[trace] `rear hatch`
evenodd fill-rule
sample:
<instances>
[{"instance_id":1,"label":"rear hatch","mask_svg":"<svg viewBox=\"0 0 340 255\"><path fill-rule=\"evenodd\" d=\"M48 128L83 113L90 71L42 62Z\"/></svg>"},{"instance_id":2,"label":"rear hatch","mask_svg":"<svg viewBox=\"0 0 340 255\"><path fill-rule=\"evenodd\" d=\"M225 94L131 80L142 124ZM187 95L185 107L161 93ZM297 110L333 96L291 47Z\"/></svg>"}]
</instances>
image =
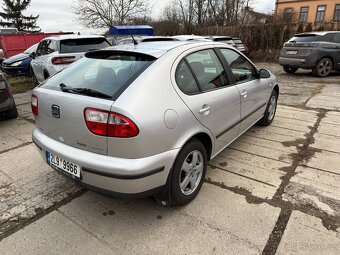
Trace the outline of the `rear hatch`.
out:
<instances>
[{"instance_id":1,"label":"rear hatch","mask_svg":"<svg viewBox=\"0 0 340 255\"><path fill-rule=\"evenodd\" d=\"M60 41L60 47L59 54L54 56L51 61L55 65L67 65L78 60L83 57L86 52L93 51L105 48L110 46L109 42L105 38L101 37L90 37L88 38L81 38L65 39Z\"/></svg>"},{"instance_id":2,"label":"rear hatch","mask_svg":"<svg viewBox=\"0 0 340 255\"><path fill-rule=\"evenodd\" d=\"M71 65L62 72L58 73L34 90L32 100L37 100L35 117L37 127L47 136L70 146L96 153L106 155L107 151L108 135L109 131L107 126L111 108L114 102L134 80L142 72L153 62L154 58L134 53L113 51L99 51L86 54L86 57Z\"/></svg>"},{"instance_id":3,"label":"rear hatch","mask_svg":"<svg viewBox=\"0 0 340 255\"><path fill-rule=\"evenodd\" d=\"M316 42L320 40L322 36L316 34L312 34L308 33L309 34L300 34L296 35L287 42L285 43L281 52L281 56L294 58L295 56L302 55L308 55L311 48L316 47L317 43Z\"/></svg>"}]
</instances>

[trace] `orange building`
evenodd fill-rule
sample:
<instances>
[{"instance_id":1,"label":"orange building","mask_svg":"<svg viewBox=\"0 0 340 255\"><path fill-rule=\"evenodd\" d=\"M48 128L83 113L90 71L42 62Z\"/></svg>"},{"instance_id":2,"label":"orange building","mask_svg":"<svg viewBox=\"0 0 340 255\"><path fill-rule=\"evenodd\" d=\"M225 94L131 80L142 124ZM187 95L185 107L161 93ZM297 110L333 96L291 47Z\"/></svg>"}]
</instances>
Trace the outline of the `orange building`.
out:
<instances>
[{"instance_id":1,"label":"orange building","mask_svg":"<svg viewBox=\"0 0 340 255\"><path fill-rule=\"evenodd\" d=\"M277 16L281 15L286 22L297 21L304 22L328 22L332 21L336 22L340 22L340 0L277 0L275 13Z\"/></svg>"}]
</instances>

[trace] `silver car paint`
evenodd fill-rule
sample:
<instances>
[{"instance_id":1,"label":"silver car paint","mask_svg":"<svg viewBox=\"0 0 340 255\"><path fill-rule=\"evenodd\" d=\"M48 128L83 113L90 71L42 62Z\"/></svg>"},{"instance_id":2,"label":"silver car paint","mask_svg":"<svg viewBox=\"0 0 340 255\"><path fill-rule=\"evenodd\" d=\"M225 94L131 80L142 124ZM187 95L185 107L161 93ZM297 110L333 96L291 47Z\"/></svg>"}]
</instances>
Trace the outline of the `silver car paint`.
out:
<instances>
[{"instance_id":1,"label":"silver car paint","mask_svg":"<svg viewBox=\"0 0 340 255\"><path fill-rule=\"evenodd\" d=\"M135 80L115 102L83 96L38 88L33 91L39 98L39 115L36 119L37 127L33 134L33 139L40 148L42 156L46 159L46 151L50 151L86 168L106 173L128 175L132 173L142 173L157 168L164 167L164 171L147 177L134 180L122 180L86 172L82 173L82 182L95 186L122 193L139 193L165 184L168 175L175 159L180 149L190 138L199 133L203 133L209 136L212 142L212 157L234 140L264 114L265 106L259 109L249 122L244 121L242 125L250 124L241 129L237 125L218 139L216 139L217 134L242 118L240 110L242 104L250 107L268 102L272 87L277 82L275 77L247 84L248 94L248 99L241 102L240 92L235 90L236 86L232 86L201 94L196 97L196 101L180 91L175 82L175 73L177 65L183 56L191 52L214 47L222 47L219 43L201 43L199 44L180 44L164 53L159 50L153 50L161 57ZM82 112L87 106L121 113L135 122L141 131L137 137L127 139L97 137L87 130ZM61 124L49 117L52 104L57 104L63 109L68 109ZM210 114L202 116L197 113L206 102L211 106ZM225 121L218 120L222 113L228 106L233 108L226 113ZM230 92L237 98L223 101L224 95L228 97ZM107 153L102 153L96 149L105 147L107 142ZM242 113L246 115L247 109ZM252 91L252 86L257 86Z\"/></svg>"}]
</instances>

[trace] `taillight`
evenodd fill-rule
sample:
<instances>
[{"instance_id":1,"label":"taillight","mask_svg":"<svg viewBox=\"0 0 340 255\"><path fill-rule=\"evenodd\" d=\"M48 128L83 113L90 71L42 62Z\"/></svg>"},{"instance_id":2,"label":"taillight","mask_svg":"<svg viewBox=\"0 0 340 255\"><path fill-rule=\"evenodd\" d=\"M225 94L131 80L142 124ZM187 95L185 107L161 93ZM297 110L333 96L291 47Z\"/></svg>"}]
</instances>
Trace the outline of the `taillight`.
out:
<instances>
[{"instance_id":1,"label":"taillight","mask_svg":"<svg viewBox=\"0 0 340 255\"><path fill-rule=\"evenodd\" d=\"M86 108L84 112L85 121L88 128L91 132L97 135L103 136L123 138L129 138L137 136L139 134L139 130L135 123L128 118L122 115L116 113L90 108Z\"/></svg>"},{"instance_id":2,"label":"taillight","mask_svg":"<svg viewBox=\"0 0 340 255\"><path fill-rule=\"evenodd\" d=\"M1 91L3 95L7 98L10 98L10 94L8 90L6 89L1 89L0 91Z\"/></svg>"},{"instance_id":3,"label":"taillight","mask_svg":"<svg viewBox=\"0 0 340 255\"><path fill-rule=\"evenodd\" d=\"M61 57L53 57L51 61L52 61L52 64L57 65L61 65L73 63L75 60L75 56L65 56Z\"/></svg>"},{"instance_id":4,"label":"taillight","mask_svg":"<svg viewBox=\"0 0 340 255\"><path fill-rule=\"evenodd\" d=\"M36 116L38 116L39 113L38 108L38 97L34 95L32 95L31 100L31 105L32 113Z\"/></svg>"}]
</instances>

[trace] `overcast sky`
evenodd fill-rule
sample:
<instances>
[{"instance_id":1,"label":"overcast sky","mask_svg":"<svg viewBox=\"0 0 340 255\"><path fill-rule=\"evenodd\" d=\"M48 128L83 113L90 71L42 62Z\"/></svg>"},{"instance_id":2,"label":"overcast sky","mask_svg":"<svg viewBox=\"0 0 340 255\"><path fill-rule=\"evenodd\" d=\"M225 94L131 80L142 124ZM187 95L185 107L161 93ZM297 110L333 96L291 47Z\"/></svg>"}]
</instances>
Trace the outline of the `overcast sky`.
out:
<instances>
[{"instance_id":1,"label":"overcast sky","mask_svg":"<svg viewBox=\"0 0 340 255\"><path fill-rule=\"evenodd\" d=\"M31 5L24 14L40 15L38 20L38 24L44 32L51 32L64 31L77 32L88 33L91 31L86 31L86 29L76 22L74 14L72 12L72 7L74 4L74 0L31 0ZM274 8L275 4L275 0L253 0L256 2L253 6L255 10L267 13L270 13ZM152 5L152 15L157 17L162 9L169 1L163 0L150 0L150 4ZM3 1L0 0L1 6Z\"/></svg>"}]
</instances>

